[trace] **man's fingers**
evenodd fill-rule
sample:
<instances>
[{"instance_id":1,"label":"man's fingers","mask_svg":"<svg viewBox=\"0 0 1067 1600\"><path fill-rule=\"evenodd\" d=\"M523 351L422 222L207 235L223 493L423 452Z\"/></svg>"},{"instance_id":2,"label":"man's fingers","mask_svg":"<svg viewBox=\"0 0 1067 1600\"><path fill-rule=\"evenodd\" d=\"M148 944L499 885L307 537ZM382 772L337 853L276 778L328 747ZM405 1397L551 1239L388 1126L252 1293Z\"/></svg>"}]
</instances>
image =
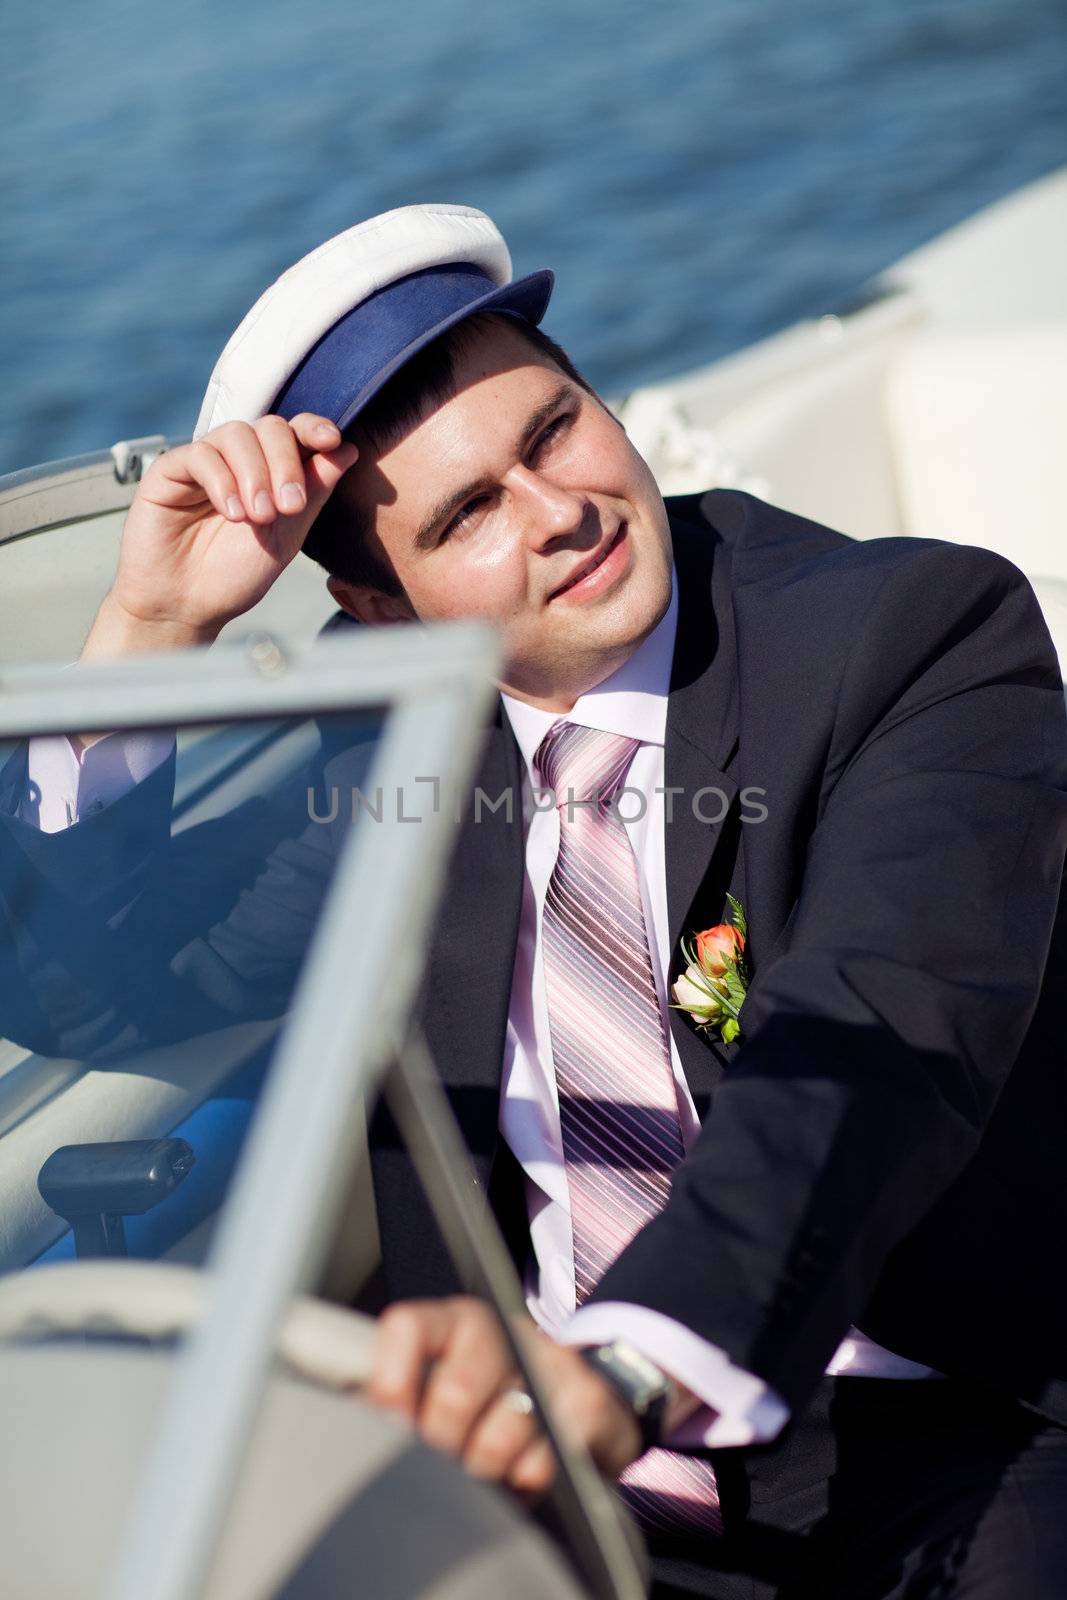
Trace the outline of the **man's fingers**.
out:
<instances>
[{"instance_id":1,"label":"man's fingers","mask_svg":"<svg viewBox=\"0 0 1067 1600\"><path fill-rule=\"evenodd\" d=\"M512 1464L507 1477L509 1487L524 1498L536 1500L546 1493L553 1481L556 1469L556 1462L551 1447L543 1437L537 1436L517 1457Z\"/></svg>"},{"instance_id":2,"label":"man's fingers","mask_svg":"<svg viewBox=\"0 0 1067 1600\"><path fill-rule=\"evenodd\" d=\"M304 465L296 435L288 423L279 416L269 415L259 419L253 426L270 473L270 492L274 505L280 514L286 516L296 515L304 510L307 500Z\"/></svg>"},{"instance_id":3,"label":"man's fingers","mask_svg":"<svg viewBox=\"0 0 1067 1600\"><path fill-rule=\"evenodd\" d=\"M368 1390L370 1399L403 1412L415 1422L423 1439L441 1451L467 1459L467 1448L475 1432L479 1432L478 1470L487 1476L500 1476L518 1451L529 1442L533 1429L531 1419L500 1403L500 1396L515 1380L510 1354L494 1316L484 1304L466 1296L445 1300L406 1302L387 1309L378 1320Z\"/></svg>"},{"instance_id":4,"label":"man's fingers","mask_svg":"<svg viewBox=\"0 0 1067 1600\"><path fill-rule=\"evenodd\" d=\"M304 459L305 479L308 502L316 514L346 472L354 465L359 453L354 443L344 439L340 431L332 421L317 414L300 413L288 424L299 446Z\"/></svg>"},{"instance_id":5,"label":"man's fingers","mask_svg":"<svg viewBox=\"0 0 1067 1600\"><path fill-rule=\"evenodd\" d=\"M386 1309L378 1318L372 1354L368 1395L375 1403L400 1410L413 1419L418 1409L427 1368L444 1348L455 1323L454 1302L446 1300L402 1302Z\"/></svg>"},{"instance_id":6,"label":"man's fingers","mask_svg":"<svg viewBox=\"0 0 1067 1600\"><path fill-rule=\"evenodd\" d=\"M453 1302L458 1308L451 1332L426 1381L418 1413L418 1428L427 1442L448 1453L465 1455L469 1440L502 1388L514 1378L511 1357L494 1317L485 1305L471 1298ZM524 1428L520 1434L524 1442L528 1431Z\"/></svg>"},{"instance_id":7,"label":"man's fingers","mask_svg":"<svg viewBox=\"0 0 1067 1600\"><path fill-rule=\"evenodd\" d=\"M234 477L246 520L259 524L267 524L276 519L277 511L272 492L271 472L256 432L248 423L232 421L213 431L204 438L222 457Z\"/></svg>"},{"instance_id":8,"label":"man's fingers","mask_svg":"<svg viewBox=\"0 0 1067 1600\"><path fill-rule=\"evenodd\" d=\"M142 487L146 497L163 504L186 505L190 487L203 490L216 512L233 522L248 521L263 527L283 518L307 517L309 523L358 456L358 450L326 419L304 414L289 423L279 416L265 416L252 425L236 421L222 425L192 444L165 453L154 463Z\"/></svg>"},{"instance_id":9,"label":"man's fingers","mask_svg":"<svg viewBox=\"0 0 1067 1600\"><path fill-rule=\"evenodd\" d=\"M512 1397L522 1390L510 1390L499 1396L477 1421L463 1451L463 1462L466 1469L475 1476L494 1481L510 1481L517 1464L528 1454L538 1436L536 1418L530 1410L516 1406Z\"/></svg>"},{"instance_id":10,"label":"man's fingers","mask_svg":"<svg viewBox=\"0 0 1067 1600\"><path fill-rule=\"evenodd\" d=\"M301 413L291 419L288 425L305 454L328 453L336 449L341 443L342 435L336 425L329 419L320 415L311 413Z\"/></svg>"},{"instance_id":11,"label":"man's fingers","mask_svg":"<svg viewBox=\"0 0 1067 1600\"><path fill-rule=\"evenodd\" d=\"M422 1396L417 1418L420 1433L426 1442L448 1454L463 1455L466 1462L470 1438L480 1430L482 1417L499 1390L499 1372L495 1363L478 1360L475 1352L450 1351L431 1368Z\"/></svg>"},{"instance_id":12,"label":"man's fingers","mask_svg":"<svg viewBox=\"0 0 1067 1600\"><path fill-rule=\"evenodd\" d=\"M244 513L236 480L226 461L207 439L200 439L187 448L187 472L191 481L200 487L218 513L232 521L244 520Z\"/></svg>"}]
</instances>

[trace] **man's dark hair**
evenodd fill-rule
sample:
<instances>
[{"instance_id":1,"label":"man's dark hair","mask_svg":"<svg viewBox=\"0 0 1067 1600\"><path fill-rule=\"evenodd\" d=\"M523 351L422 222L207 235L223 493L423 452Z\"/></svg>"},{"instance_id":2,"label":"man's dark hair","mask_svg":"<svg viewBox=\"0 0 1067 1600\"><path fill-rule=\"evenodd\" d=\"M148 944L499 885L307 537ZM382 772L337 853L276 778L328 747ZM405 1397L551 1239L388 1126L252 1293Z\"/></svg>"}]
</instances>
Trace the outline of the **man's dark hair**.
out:
<instances>
[{"instance_id":1,"label":"man's dark hair","mask_svg":"<svg viewBox=\"0 0 1067 1600\"><path fill-rule=\"evenodd\" d=\"M592 394L592 387L575 367L566 352L537 326L507 314L478 313L452 326L406 363L364 408L346 433L380 452L392 446L435 405L451 399L456 392L455 361L479 329L500 316L536 350L550 358L568 377ZM398 596L404 593L392 569L370 548L365 531L350 506L335 494L328 500L309 531L302 549L331 575L353 584L373 586L388 595Z\"/></svg>"}]
</instances>

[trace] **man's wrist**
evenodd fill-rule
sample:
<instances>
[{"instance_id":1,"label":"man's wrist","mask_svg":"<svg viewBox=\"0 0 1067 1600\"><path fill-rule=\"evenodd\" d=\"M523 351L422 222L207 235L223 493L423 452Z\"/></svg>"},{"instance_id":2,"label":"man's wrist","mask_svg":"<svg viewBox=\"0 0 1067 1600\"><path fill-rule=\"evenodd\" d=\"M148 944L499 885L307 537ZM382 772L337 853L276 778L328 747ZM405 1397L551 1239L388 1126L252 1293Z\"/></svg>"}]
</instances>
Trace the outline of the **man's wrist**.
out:
<instances>
[{"instance_id":1,"label":"man's wrist","mask_svg":"<svg viewBox=\"0 0 1067 1600\"><path fill-rule=\"evenodd\" d=\"M626 1406L633 1416L640 1433L642 1451L654 1447L675 1424L673 1418L678 1409L679 1393L675 1380L625 1340L616 1340L609 1343L581 1348L578 1353Z\"/></svg>"},{"instance_id":2,"label":"man's wrist","mask_svg":"<svg viewBox=\"0 0 1067 1600\"><path fill-rule=\"evenodd\" d=\"M117 658L129 655L196 647L212 643L220 631L222 624L195 625L169 618L147 619L127 610L112 590L108 592L101 605L81 653L81 660L100 660Z\"/></svg>"}]
</instances>

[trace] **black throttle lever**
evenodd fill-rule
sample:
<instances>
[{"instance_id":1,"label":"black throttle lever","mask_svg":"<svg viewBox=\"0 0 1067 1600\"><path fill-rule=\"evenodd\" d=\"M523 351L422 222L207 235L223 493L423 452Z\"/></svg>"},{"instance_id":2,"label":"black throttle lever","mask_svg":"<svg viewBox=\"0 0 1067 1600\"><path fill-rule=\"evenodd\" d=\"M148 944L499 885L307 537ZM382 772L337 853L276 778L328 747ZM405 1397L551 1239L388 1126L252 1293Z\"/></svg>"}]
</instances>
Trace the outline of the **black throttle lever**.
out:
<instances>
[{"instance_id":1,"label":"black throttle lever","mask_svg":"<svg viewBox=\"0 0 1067 1600\"><path fill-rule=\"evenodd\" d=\"M194 1164L195 1151L184 1139L172 1138L62 1146L52 1153L39 1171L38 1190L51 1210L73 1226L77 1257L120 1256L128 1254L123 1217L147 1213L177 1188Z\"/></svg>"}]
</instances>

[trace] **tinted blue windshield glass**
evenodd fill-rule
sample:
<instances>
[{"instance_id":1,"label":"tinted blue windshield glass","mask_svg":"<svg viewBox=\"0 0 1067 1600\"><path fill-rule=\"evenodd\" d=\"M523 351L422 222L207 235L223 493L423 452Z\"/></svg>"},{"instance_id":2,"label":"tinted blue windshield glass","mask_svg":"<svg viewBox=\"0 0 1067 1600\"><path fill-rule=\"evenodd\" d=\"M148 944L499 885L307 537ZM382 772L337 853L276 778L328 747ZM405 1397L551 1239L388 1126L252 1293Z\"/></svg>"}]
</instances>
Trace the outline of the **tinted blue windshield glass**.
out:
<instances>
[{"instance_id":1,"label":"tinted blue windshield glass","mask_svg":"<svg viewBox=\"0 0 1067 1600\"><path fill-rule=\"evenodd\" d=\"M45 1261L104 1254L198 1262L203 1258L312 938L343 842L352 826L374 828L399 801L373 790L370 769L384 713L283 722L249 722L149 736L111 735L87 752L78 791L76 769L65 739L0 747L0 1273ZM421 797L400 800L414 815Z\"/></svg>"}]
</instances>

